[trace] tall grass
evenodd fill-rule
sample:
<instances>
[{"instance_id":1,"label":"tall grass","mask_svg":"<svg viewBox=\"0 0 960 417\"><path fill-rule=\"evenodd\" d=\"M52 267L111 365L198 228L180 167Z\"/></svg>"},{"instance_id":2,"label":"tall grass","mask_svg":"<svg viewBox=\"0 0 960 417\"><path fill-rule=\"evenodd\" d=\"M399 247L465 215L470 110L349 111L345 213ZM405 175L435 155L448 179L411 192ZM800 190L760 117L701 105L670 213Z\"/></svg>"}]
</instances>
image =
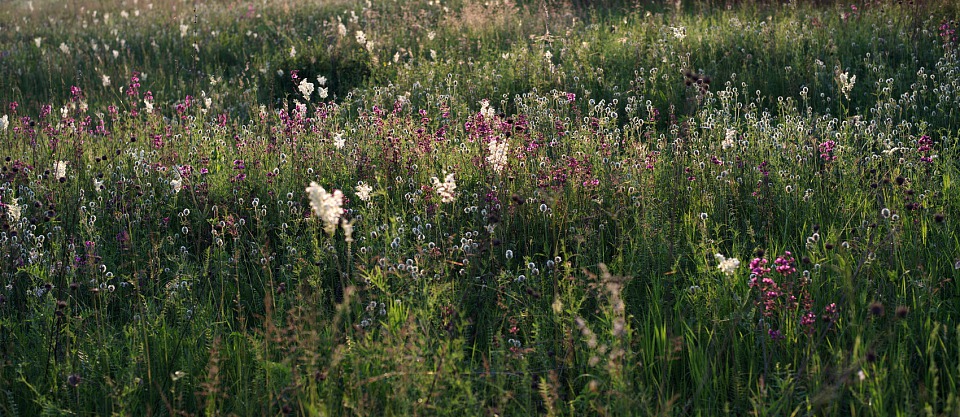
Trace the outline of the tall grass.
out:
<instances>
[{"instance_id":1,"label":"tall grass","mask_svg":"<svg viewBox=\"0 0 960 417\"><path fill-rule=\"evenodd\" d=\"M599 10L530 2L208 2L133 1L0 4L0 168L0 415L217 415L661 415L958 415L960 276L958 133L957 7L948 2L924 4L791 5L682 3L670 7L610 4ZM344 199L321 200L312 183Z\"/></svg>"}]
</instances>

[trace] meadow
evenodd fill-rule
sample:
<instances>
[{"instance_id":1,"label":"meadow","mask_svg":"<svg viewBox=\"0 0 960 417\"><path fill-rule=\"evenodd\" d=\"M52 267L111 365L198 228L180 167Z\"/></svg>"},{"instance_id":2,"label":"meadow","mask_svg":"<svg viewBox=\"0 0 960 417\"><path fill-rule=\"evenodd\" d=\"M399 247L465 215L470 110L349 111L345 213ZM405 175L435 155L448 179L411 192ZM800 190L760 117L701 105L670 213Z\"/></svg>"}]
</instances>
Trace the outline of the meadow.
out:
<instances>
[{"instance_id":1,"label":"meadow","mask_svg":"<svg viewBox=\"0 0 960 417\"><path fill-rule=\"evenodd\" d=\"M529 416L761 415L960 416L960 42L960 6L949 0L824 2L684 1L669 2L513 0L255 0L32 0L0 4L0 416L82 415Z\"/></svg>"}]
</instances>

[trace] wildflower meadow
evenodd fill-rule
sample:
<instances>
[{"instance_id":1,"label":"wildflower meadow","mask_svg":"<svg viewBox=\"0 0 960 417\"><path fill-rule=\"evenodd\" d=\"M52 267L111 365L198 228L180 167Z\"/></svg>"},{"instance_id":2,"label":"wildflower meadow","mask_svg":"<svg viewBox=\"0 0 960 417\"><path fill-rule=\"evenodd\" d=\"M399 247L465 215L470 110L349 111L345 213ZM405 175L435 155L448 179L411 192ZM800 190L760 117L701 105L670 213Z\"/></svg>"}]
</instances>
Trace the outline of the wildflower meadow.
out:
<instances>
[{"instance_id":1,"label":"wildflower meadow","mask_svg":"<svg viewBox=\"0 0 960 417\"><path fill-rule=\"evenodd\" d=\"M82 415L525 416L763 415L960 416L960 5L952 1L556 0L20 0L0 2L0 416Z\"/></svg>"}]
</instances>

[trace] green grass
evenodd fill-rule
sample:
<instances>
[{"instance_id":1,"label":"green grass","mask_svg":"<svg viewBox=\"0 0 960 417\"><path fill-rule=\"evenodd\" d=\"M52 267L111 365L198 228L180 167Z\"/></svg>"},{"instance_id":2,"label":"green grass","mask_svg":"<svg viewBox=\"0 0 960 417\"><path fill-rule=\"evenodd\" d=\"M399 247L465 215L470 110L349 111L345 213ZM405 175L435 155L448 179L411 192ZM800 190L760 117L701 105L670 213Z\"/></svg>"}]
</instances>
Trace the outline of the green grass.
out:
<instances>
[{"instance_id":1,"label":"green grass","mask_svg":"<svg viewBox=\"0 0 960 417\"><path fill-rule=\"evenodd\" d=\"M65 415L960 415L960 237L957 233L960 58L953 34L960 10L950 2L830 5L687 2L678 7L608 2L593 8L538 2L208 2L112 1L0 3L0 117L8 116L0 144L0 416ZM310 183L345 197L332 224L313 213ZM730 275L720 270L716 254L741 261ZM309 101L298 89L304 79L315 85ZM844 92L843 73L857 80ZM442 183L452 173L455 191Z\"/></svg>"}]
</instances>

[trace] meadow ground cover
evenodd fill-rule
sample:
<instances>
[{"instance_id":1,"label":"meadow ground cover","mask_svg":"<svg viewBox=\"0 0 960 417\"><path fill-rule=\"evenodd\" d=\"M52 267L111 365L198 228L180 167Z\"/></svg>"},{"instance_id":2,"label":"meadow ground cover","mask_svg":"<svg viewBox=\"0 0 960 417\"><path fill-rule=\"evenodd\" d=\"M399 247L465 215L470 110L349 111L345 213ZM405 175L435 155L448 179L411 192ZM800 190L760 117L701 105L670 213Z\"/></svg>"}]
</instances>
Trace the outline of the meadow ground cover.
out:
<instances>
[{"instance_id":1,"label":"meadow ground cover","mask_svg":"<svg viewBox=\"0 0 960 417\"><path fill-rule=\"evenodd\" d=\"M34 0L0 5L0 415L922 415L960 415L960 188L960 58L956 31L960 10L953 2L873 1L822 5L706 2L580 4L497 0L331 1Z\"/></svg>"}]
</instances>

